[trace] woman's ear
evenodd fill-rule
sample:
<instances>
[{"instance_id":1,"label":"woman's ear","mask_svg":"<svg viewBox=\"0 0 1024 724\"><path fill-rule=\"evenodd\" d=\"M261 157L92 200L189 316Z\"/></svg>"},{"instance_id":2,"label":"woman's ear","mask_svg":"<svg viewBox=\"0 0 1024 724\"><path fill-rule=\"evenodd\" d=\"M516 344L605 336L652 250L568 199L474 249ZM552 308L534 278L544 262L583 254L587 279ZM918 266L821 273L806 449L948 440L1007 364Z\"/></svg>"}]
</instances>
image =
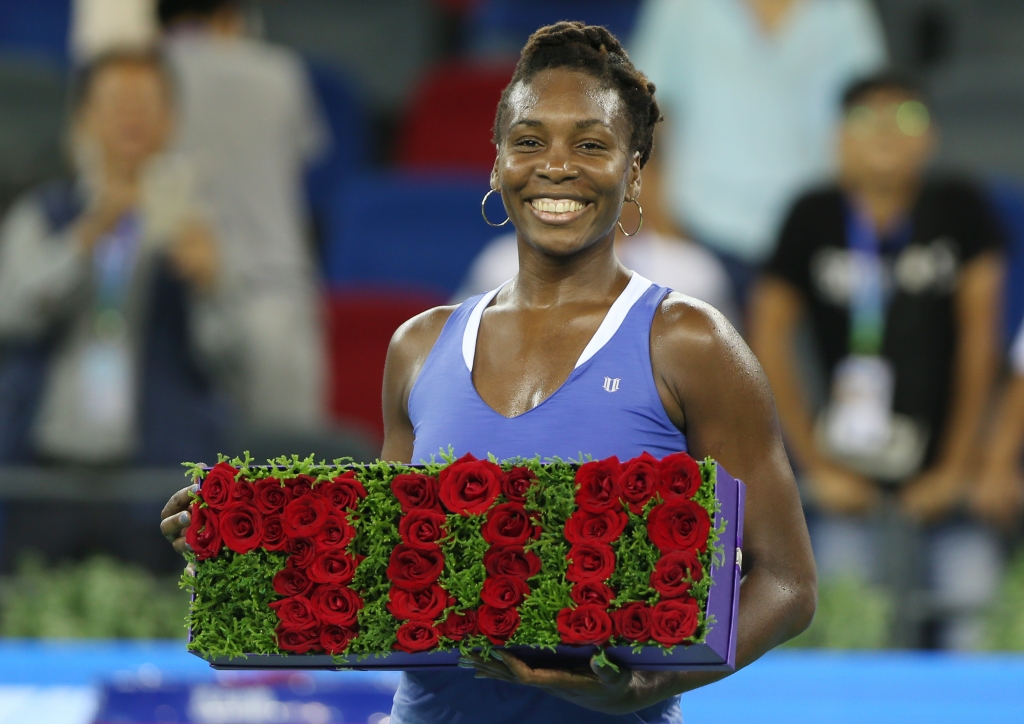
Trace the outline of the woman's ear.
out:
<instances>
[{"instance_id":1,"label":"woman's ear","mask_svg":"<svg viewBox=\"0 0 1024 724\"><path fill-rule=\"evenodd\" d=\"M640 195L642 183L641 175L640 156L639 152L634 152L631 161L628 173L626 199L637 199Z\"/></svg>"},{"instance_id":2,"label":"woman's ear","mask_svg":"<svg viewBox=\"0 0 1024 724\"><path fill-rule=\"evenodd\" d=\"M496 156L490 175L489 185L491 189L497 189L498 185L499 175L498 171L500 158L500 145L496 145Z\"/></svg>"}]
</instances>

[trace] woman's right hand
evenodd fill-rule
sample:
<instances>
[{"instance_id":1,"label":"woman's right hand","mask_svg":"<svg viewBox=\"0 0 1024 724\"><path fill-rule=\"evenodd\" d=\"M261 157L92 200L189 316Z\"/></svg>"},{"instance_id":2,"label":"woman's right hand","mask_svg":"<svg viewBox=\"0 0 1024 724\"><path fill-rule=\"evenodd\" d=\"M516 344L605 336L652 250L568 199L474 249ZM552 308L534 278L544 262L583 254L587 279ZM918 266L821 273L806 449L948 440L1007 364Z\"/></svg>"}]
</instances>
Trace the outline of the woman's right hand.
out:
<instances>
[{"instance_id":1,"label":"woman's right hand","mask_svg":"<svg viewBox=\"0 0 1024 724\"><path fill-rule=\"evenodd\" d=\"M854 472L830 463L820 463L809 470L807 476L811 493L817 505L825 511L831 513L849 515L864 515L871 511L878 503L880 495L877 485L870 480Z\"/></svg>"},{"instance_id":2,"label":"woman's right hand","mask_svg":"<svg viewBox=\"0 0 1024 724\"><path fill-rule=\"evenodd\" d=\"M171 543L175 551L183 555L191 549L185 539L186 530L191 521L191 517L188 511L191 505L191 494L197 491L198 487L193 485L177 491L169 500L162 510L161 517L160 529L163 534Z\"/></svg>"}]
</instances>

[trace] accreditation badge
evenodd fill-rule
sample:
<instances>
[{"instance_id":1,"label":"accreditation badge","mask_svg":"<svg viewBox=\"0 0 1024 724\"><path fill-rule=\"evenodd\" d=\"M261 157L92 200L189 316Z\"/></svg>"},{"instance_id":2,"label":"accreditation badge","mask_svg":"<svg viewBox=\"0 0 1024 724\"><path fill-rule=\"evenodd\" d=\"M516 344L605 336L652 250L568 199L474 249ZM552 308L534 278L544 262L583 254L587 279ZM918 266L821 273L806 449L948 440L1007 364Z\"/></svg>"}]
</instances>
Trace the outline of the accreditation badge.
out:
<instances>
[{"instance_id":1,"label":"accreditation badge","mask_svg":"<svg viewBox=\"0 0 1024 724\"><path fill-rule=\"evenodd\" d=\"M892 413L895 384L895 374L891 363L880 355L850 355L838 364L833 376L831 399L819 420L816 431L819 446L839 463L871 478L892 482L902 481L910 477L920 469L926 449L928 436L922 425L907 416Z\"/></svg>"}]
</instances>

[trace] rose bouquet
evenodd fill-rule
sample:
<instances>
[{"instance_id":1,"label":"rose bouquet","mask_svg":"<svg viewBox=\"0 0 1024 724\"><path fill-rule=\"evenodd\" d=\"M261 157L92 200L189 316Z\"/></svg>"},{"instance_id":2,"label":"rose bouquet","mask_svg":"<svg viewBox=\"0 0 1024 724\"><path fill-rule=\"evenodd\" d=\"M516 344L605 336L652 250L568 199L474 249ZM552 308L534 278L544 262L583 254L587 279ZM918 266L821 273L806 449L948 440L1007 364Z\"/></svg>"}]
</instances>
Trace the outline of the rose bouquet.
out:
<instances>
[{"instance_id":1,"label":"rose bouquet","mask_svg":"<svg viewBox=\"0 0 1024 724\"><path fill-rule=\"evenodd\" d=\"M187 538L196 565L184 582L193 592L188 649L218 664L238 666L371 665L378 660L397 668L436 664L453 666L458 654L497 646L563 652L569 647L586 647L603 657L608 651L658 649L670 655L678 647L699 649L718 623L708 604L716 567L730 575L727 594L738 591L738 569L725 563L723 535L731 525L729 544L738 543L739 516L722 517L715 484L726 473L710 459L698 463L683 452L658 460L645 453L624 463L615 458L579 463L538 460L479 460L470 455L421 466L314 464L313 459L281 458L259 468L248 459L223 460L211 469L190 465L191 474L202 482L193 502ZM735 595L722 605L729 629L722 640L733 647ZM729 499L741 516L743 491Z\"/></svg>"}]
</instances>

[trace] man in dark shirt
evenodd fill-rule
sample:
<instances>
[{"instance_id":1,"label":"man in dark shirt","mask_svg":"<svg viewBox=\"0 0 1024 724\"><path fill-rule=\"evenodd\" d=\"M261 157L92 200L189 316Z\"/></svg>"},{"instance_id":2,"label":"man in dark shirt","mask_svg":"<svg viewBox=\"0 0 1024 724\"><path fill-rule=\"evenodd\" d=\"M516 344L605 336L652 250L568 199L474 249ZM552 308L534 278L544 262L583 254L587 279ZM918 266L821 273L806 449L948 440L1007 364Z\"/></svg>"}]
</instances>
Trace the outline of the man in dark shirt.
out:
<instances>
[{"instance_id":1,"label":"man in dark shirt","mask_svg":"<svg viewBox=\"0 0 1024 724\"><path fill-rule=\"evenodd\" d=\"M923 95L913 83L892 74L882 74L854 84L845 95L840 147L841 167L839 183L807 193L793 205L753 303L751 343L770 379L792 456L802 472L821 524L817 548L823 575L853 572L870 577L882 567L876 557L878 542L872 535L872 521L895 501L904 515L923 524L947 522L966 495L977 450L979 425L990 393L997 358L996 323L1001 266L998 228L981 193L968 180L924 177L936 140ZM802 316L809 317L818 358L830 384L830 398L817 415L811 410L795 356L793 338ZM961 576L960 587L984 598L995 576L985 560L996 561L995 548L984 543L987 534L975 526L959 527L956 545L931 542L930 551L971 551L971 569L987 580L973 583ZM975 624L948 626L940 641L956 646L970 646ZM930 555L921 572L935 588L942 589L940 565Z\"/></svg>"}]
</instances>

